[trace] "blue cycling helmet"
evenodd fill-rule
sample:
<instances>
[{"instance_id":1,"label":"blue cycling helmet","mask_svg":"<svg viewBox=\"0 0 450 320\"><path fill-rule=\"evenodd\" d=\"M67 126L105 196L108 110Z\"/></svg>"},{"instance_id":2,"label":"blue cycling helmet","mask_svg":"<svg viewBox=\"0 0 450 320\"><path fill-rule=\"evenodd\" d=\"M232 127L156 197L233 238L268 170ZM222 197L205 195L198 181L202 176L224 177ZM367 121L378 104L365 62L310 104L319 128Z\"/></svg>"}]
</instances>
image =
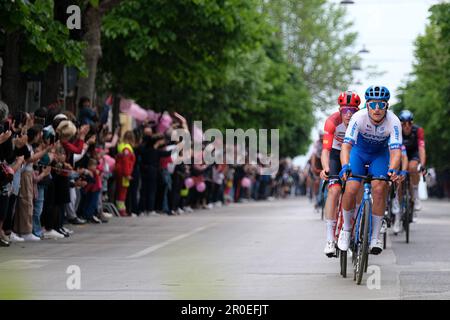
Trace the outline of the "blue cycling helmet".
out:
<instances>
[{"instance_id":1,"label":"blue cycling helmet","mask_svg":"<svg viewBox=\"0 0 450 320\"><path fill-rule=\"evenodd\" d=\"M412 112L408 110L402 110L399 115L399 118L401 122L408 122L413 121L414 117Z\"/></svg>"},{"instance_id":2,"label":"blue cycling helmet","mask_svg":"<svg viewBox=\"0 0 450 320\"><path fill-rule=\"evenodd\" d=\"M390 98L390 93L388 89L386 87L382 86L371 86L366 90L365 95L366 102L368 100L382 100L387 102Z\"/></svg>"}]
</instances>

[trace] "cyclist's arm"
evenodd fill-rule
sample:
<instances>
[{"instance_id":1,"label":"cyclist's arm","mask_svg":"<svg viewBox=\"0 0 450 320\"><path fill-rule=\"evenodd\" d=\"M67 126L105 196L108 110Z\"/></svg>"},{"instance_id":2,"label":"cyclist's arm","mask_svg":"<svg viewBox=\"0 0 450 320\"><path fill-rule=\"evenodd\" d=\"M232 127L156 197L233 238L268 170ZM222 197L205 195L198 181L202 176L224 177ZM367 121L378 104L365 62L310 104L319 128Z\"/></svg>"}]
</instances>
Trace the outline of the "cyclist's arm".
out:
<instances>
[{"instance_id":1,"label":"cyclist's arm","mask_svg":"<svg viewBox=\"0 0 450 320\"><path fill-rule=\"evenodd\" d=\"M400 121L397 117L392 118L390 134L389 143L390 160L389 169L393 169L398 170L400 169L402 152L401 153L402 143L402 129Z\"/></svg>"},{"instance_id":2,"label":"cyclist's arm","mask_svg":"<svg viewBox=\"0 0 450 320\"><path fill-rule=\"evenodd\" d=\"M322 151L321 158L322 167L325 172L329 172L329 164L330 152L329 150L324 148Z\"/></svg>"},{"instance_id":3,"label":"cyclist's arm","mask_svg":"<svg viewBox=\"0 0 450 320\"><path fill-rule=\"evenodd\" d=\"M402 171L406 171L408 170L408 166L409 162L407 155L406 155L402 153L401 158L401 169Z\"/></svg>"},{"instance_id":4,"label":"cyclist's arm","mask_svg":"<svg viewBox=\"0 0 450 320\"><path fill-rule=\"evenodd\" d=\"M342 145L340 156L341 165L343 166L349 163L350 156L350 152L352 148L352 145L349 143L345 143L345 141Z\"/></svg>"},{"instance_id":5,"label":"cyclist's arm","mask_svg":"<svg viewBox=\"0 0 450 320\"><path fill-rule=\"evenodd\" d=\"M325 122L324 131L323 142L323 146L321 156L321 161L322 167L325 172L329 172L329 164L330 152L332 148L334 138L334 134L336 129L336 125L330 118Z\"/></svg>"},{"instance_id":6,"label":"cyclist's arm","mask_svg":"<svg viewBox=\"0 0 450 320\"><path fill-rule=\"evenodd\" d=\"M318 158L314 153L311 158L312 169L314 170L311 170L315 173L317 173L319 167L318 164L319 159Z\"/></svg>"},{"instance_id":7,"label":"cyclist's arm","mask_svg":"<svg viewBox=\"0 0 450 320\"><path fill-rule=\"evenodd\" d=\"M401 148L401 169L402 171L406 171L408 170L409 162L406 149L404 145L402 145Z\"/></svg>"},{"instance_id":8,"label":"cyclist's arm","mask_svg":"<svg viewBox=\"0 0 450 320\"><path fill-rule=\"evenodd\" d=\"M425 167L426 163L426 154L425 147L424 132L423 128L419 128L417 132L418 139L419 155L420 163L422 167Z\"/></svg>"},{"instance_id":9,"label":"cyclist's arm","mask_svg":"<svg viewBox=\"0 0 450 320\"><path fill-rule=\"evenodd\" d=\"M346 130L345 136L341 149L340 158L342 167L343 166L349 163L350 155L350 151L351 151L354 144L356 144L358 136L359 130L359 124L355 116L353 116L350 121L348 126Z\"/></svg>"},{"instance_id":10,"label":"cyclist's arm","mask_svg":"<svg viewBox=\"0 0 450 320\"><path fill-rule=\"evenodd\" d=\"M393 169L397 170L400 168L401 160L401 150L399 149L391 149L390 152L390 160L389 169Z\"/></svg>"}]
</instances>

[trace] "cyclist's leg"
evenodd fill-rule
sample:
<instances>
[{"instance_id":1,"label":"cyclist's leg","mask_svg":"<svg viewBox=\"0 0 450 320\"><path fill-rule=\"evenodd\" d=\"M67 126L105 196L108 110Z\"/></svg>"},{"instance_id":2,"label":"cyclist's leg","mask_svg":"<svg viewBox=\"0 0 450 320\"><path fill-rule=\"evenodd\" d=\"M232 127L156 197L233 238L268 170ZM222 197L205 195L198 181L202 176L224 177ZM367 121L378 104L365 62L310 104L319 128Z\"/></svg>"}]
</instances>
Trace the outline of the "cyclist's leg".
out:
<instances>
[{"instance_id":1,"label":"cyclist's leg","mask_svg":"<svg viewBox=\"0 0 450 320\"><path fill-rule=\"evenodd\" d=\"M344 194L342 199L343 219L344 221L342 229L339 235L338 244L339 249L346 251L349 247L351 235L352 226L352 219L354 215L356 203L356 196L358 192L360 185L360 179L351 177L347 181ZM350 153L350 160L349 162L353 173L359 175L365 175L364 161L363 157L356 147L353 147Z\"/></svg>"},{"instance_id":2,"label":"cyclist's leg","mask_svg":"<svg viewBox=\"0 0 450 320\"><path fill-rule=\"evenodd\" d=\"M337 205L341 191L341 187L340 180L332 177L329 181L328 190L325 206L325 213L327 225L327 241L335 241L334 232L336 224L337 218ZM341 169L340 156L339 158L340 153L338 150L332 149L330 156L330 167L329 176L337 176Z\"/></svg>"},{"instance_id":3,"label":"cyclist's leg","mask_svg":"<svg viewBox=\"0 0 450 320\"><path fill-rule=\"evenodd\" d=\"M396 186L396 198L400 203L403 199L403 193L402 195L403 189L403 183L397 183Z\"/></svg>"},{"instance_id":4,"label":"cyclist's leg","mask_svg":"<svg viewBox=\"0 0 450 320\"><path fill-rule=\"evenodd\" d=\"M363 197L364 191L363 183L360 183L360 186L358 192L356 196L356 207L360 207L359 206L361 203Z\"/></svg>"},{"instance_id":5,"label":"cyclist's leg","mask_svg":"<svg viewBox=\"0 0 450 320\"><path fill-rule=\"evenodd\" d=\"M315 206L316 210L320 205L319 200L320 202L320 191L321 193L320 186L320 181L321 181L320 177L315 174L314 175L313 189L314 193Z\"/></svg>"},{"instance_id":6,"label":"cyclist's leg","mask_svg":"<svg viewBox=\"0 0 450 320\"><path fill-rule=\"evenodd\" d=\"M352 177L347 180L345 192L342 200L342 204L344 219L344 230L351 230L352 225L351 221L355 214L356 203L358 192L360 191L361 179ZM366 175L365 164L366 161L361 153L355 146L350 153L350 164L352 172L357 175Z\"/></svg>"},{"instance_id":7,"label":"cyclist's leg","mask_svg":"<svg viewBox=\"0 0 450 320\"><path fill-rule=\"evenodd\" d=\"M379 245L380 230L382 225L382 220L384 215L386 204L388 184L383 181L372 181L372 196L373 200L372 213L372 231L371 248L377 241ZM389 152L390 151L386 150L373 156L371 163L369 167L369 173L376 177L379 176L383 176L387 177L387 173L389 164ZM382 250L382 243L381 248Z\"/></svg>"},{"instance_id":8,"label":"cyclist's leg","mask_svg":"<svg viewBox=\"0 0 450 320\"><path fill-rule=\"evenodd\" d=\"M408 169L410 176L410 180L411 190L414 201L418 200L418 186L420 178L418 170L419 161L418 157L414 156L410 159Z\"/></svg>"},{"instance_id":9,"label":"cyclist's leg","mask_svg":"<svg viewBox=\"0 0 450 320\"><path fill-rule=\"evenodd\" d=\"M399 232L400 222L402 212L402 208L401 204L403 199L403 183L395 183L394 187L396 188L394 200L393 198L392 202L392 212L395 216L396 224L394 230L394 232Z\"/></svg>"},{"instance_id":10,"label":"cyclist's leg","mask_svg":"<svg viewBox=\"0 0 450 320\"><path fill-rule=\"evenodd\" d=\"M323 198L324 198L324 193L322 193L323 185L325 181L321 179L319 179L319 189L317 194L316 203L317 205L321 206Z\"/></svg>"},{"instance_id":11,"label":"cyclist's leg","mask_svg":"<svg viewBox=\"0 0 450 320\"><path fill-rule=\"evenodd\" d=\"M312 202L313 197L313 193L314 177L312 172L311 169L309 169L307 179L307 189L308 197Z\"/></svg>"},{"instance_id":12,"label":"cyclist's leg","mask_svg":"<svg viewBox=\"0 0 450 320\"><path fill-rule=\"evenodd\" d=\"M351 231L353 226L353 215L355 211L355 198L358 191L360 185L359 181L348 181L345 187L345 191L342 198L342 207L343 221L342 228L339 233L338 246L340 250L345 251L349 248L351 235Z\"/></svg>"}]
</instances>

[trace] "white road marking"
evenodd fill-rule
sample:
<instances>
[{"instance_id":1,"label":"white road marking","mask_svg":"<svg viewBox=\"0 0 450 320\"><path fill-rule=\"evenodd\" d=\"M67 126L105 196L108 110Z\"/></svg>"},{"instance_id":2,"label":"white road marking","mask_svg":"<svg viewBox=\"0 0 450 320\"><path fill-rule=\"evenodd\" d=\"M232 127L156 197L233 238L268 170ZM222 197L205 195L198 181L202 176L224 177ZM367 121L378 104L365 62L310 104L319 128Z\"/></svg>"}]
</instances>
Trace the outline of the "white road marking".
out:
<instances>
[{"instance_id":1,"label":"white road marking","mask_svg":"<svg viewBox=\"0 0 450 320\"><path fill-rule=\"evenodd\" d=\"M171 244L175 242L190 236L194 234L202 231L214 225L216 225L216 223L212 223L195 229L187 233L185 233L167 240L158 244L151 246L132 255L128 256L127 258L131 259L135 258L139 258L149 254L155 251Z\"/></svg>"},{"instance_id":2,"label":"white road marking","mask_svg":"<svg viewBox=\"0 0 450 320\"><path fill-rule=\"evenodd\" d=\"M0 264L0 270L18 270L35 269L40 268L48 264L48 263L53 260L33 259L14 259L16 260L11 260L1 263Z\"/></svg>"},{"instance_id":3,"label":"white road marking","mask_svg":"<svg viewBox=\"0 0 450 320\"><path fill-rule=\"evenodd\" d=\"M417 220L416 224L433 225L450 225L450 220L444 220L440 219L440 220L435 219L431 219L419 217Z\"/></svg>"}]
</instances>

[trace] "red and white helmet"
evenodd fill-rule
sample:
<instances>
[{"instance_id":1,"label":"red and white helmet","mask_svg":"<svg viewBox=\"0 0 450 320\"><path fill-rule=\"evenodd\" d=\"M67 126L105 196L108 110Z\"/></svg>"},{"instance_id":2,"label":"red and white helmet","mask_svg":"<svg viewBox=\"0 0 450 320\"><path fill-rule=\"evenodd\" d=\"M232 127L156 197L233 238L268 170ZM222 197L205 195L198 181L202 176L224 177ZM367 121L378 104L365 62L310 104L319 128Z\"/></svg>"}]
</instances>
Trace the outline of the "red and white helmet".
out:
<instances>
[{"instance_id":1,"label":"red and white helmet","mask_svg":"<svg viewBox=\"0 0 450 320\"><path fill-rule=\"evenodd\" d=\"M346 92L341 92L337 100L340 107L346 106L351 107L359 108L359 106L361 102L361 100L359 96L356 92L350 91L344 91Z\"/></svg>"}]
</instances>

